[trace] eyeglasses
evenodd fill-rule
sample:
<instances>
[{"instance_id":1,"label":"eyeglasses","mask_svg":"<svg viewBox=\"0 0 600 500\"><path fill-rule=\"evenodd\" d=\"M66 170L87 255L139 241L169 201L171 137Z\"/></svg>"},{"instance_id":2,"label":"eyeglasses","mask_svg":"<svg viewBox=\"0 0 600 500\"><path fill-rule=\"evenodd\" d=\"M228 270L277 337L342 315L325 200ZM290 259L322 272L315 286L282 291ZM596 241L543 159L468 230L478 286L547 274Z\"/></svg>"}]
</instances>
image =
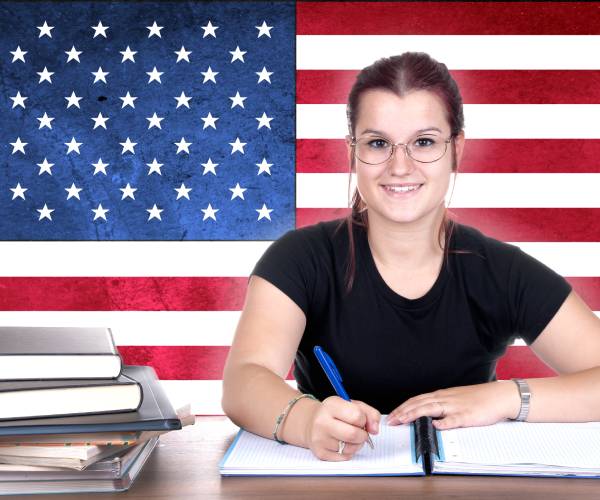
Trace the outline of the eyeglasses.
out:
<instances>
[{"instance_id":1,"label":"eyeglasses","mask_svg":"<svg viewBox=\"0 0 600 500\"><path fill-rule=\"evenodd\" d=\"M420 163L432 163L442 158L445 154L447 150L447 145L453 140L454 136L445 140L433 135L417 135L406 143L392 143L388 140L382 137L370 136L358 138L352 138L351 146L353 146L355 156L362 162L371 165L376 165L384 163L392 158L397 147L402 145L407 156L412 159Z\"/></svg>"}]
</instances>

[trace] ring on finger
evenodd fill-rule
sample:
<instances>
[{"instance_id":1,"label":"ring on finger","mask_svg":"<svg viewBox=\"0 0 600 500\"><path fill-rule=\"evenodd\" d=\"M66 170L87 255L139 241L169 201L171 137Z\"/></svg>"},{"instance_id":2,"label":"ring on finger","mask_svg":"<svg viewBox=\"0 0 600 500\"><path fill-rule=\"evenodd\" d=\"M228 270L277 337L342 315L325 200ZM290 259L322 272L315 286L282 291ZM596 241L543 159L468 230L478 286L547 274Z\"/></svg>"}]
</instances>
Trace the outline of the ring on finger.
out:
<instances>
[{"instance_id":1,"label":"ring on finger","mask_svg":"<svg viewBox=\"0 0 600 500\"><path fill-rule=\"evenodd\" d=\"M346 444L344 441L340 440L338 442L338 448L337 453L340 455L342 455Z\"/></svg>"}]
</instances>

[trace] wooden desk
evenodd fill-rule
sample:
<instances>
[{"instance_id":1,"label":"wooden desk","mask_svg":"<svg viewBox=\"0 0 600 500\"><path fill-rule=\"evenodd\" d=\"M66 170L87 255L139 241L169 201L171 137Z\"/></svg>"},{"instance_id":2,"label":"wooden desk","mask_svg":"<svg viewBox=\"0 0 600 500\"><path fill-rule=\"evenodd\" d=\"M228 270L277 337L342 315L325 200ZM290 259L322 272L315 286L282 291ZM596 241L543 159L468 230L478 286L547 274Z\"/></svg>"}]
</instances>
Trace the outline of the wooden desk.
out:
<instances>
[{"instance_id":1,"label":"wooden desk","mask_svg":"<svg viewBox=\"0 0 600 500\"><path fill-rule=\"evenodd\" d=\"M133 487L127 493L84 495L51 495L48 500L139 499L167 500L176 499L306 499L317 500L326 498L363 499L400 498L404 500L415 499L451 498L464 499L543 500L600 498L600 480L589 479L534 478L443 476L427 477L323 477L319 478L295 477L220 477L217 465L238 430L226 417L198 417L195 425L163 436L160 444L149 459ZM14 499L35 498L39 500L40 496L19 496Z\"/></svg>"}]
</instances>

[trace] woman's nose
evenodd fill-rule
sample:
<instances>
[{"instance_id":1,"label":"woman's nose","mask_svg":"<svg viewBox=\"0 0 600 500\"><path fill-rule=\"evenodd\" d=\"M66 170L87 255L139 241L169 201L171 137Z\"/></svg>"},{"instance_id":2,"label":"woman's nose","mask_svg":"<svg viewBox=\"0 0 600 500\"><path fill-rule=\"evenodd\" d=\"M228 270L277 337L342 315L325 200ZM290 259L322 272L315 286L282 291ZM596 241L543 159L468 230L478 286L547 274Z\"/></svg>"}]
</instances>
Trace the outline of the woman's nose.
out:
<instances>
[{"instance_id":1,"label":"woman's nose","mask_svg":"<svg viewBox=\"0 0 600 500\"><path fill-rule=\"evenodd\" d=\"M414 168L414 162L409 156L405 145L399 144L394 148L393 153L391 157L388 161L388 168L392 175L396 175L398 176L405 175L411 172Z\"/></svg>"}]
</instances>

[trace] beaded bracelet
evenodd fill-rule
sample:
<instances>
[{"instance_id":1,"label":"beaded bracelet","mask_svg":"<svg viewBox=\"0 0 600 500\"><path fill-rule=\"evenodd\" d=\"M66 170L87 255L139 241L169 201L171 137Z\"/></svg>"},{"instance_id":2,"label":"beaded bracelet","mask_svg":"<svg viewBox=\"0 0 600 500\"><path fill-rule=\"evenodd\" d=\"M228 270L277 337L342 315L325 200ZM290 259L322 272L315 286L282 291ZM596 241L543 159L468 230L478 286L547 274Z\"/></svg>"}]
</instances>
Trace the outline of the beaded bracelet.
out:
<instances>
[{"instance_id":1,"label":"beaded bracelet","mask_svg":"<svg viewBox=\"0 0 600 500\"><path fill-rule=\"evenodd\" d=\"M285 408L278 417L276 421L275 427L273 432L273 436L274 440L281 444L288 444L284 441L279 439L277 435L280 426L289 413L293 406L300 400L304 398L308 398L313 400L317 400L317 398L310 394L300 394L288 402L287 406Z\"/></svg>"}]
</instances>

